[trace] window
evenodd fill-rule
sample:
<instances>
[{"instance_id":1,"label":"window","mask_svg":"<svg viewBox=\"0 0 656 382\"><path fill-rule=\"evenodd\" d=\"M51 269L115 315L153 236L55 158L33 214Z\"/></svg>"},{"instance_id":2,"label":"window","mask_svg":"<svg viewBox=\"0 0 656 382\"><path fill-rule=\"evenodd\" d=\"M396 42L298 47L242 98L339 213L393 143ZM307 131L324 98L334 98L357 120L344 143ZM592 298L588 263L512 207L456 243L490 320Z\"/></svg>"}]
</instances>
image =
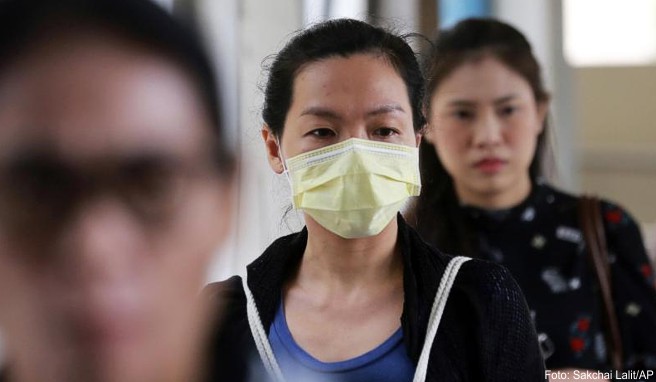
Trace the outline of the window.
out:
<instances>
[{"instance_id":1,"label":"window","mask_svg":"<svg viewBox=\"0 0 656 382\"><path fill-rule=\"evenodd\" d=\"M620 66L647 65L656 63L656 1L652 0L563 0L563 19L564 55L568 63L574 66Z\"/></svg>"},{"instance_id":2,"label":"window","mask_svg":"<svg viewBox=\"0 0 656 382\"><path fill-rule=\"evenodd\" d=\"M439 24L440 28L450 28L463 19L471 17L487 17L491 16L491 7L490 0L439 0Z\"/></svg>"}]
</instances>

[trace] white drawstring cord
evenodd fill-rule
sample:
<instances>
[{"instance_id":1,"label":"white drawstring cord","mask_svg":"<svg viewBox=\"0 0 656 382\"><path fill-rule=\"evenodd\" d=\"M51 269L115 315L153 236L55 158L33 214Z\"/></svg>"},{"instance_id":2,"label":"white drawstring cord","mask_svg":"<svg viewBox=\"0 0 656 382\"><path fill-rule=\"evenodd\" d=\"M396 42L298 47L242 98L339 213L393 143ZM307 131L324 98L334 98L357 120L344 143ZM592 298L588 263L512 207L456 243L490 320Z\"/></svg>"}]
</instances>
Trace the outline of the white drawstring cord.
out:
<instances>
[{"instance_id":1,"label":"white drawstring cord","mask_svg":"<svg viewBox=\"0 0 656 382\"><path fill-rule=\"evenodd\" d=\"M441 279L440 284L436 293L434 302L431 310L426 337L418 363L414 377L412 382L425 382L430 354L430 353L441 319L451 289L460 268L466 261L470 260L470 258L459 256L451 259Z\"/></svg>"},{"instance_id":2,"label":"white drawstring cord","mask_svg":"<svg viewBox=\"0 0 656 382\"><path fill-rule=\"evenodd\" d=\"M255 302L254 298L247 284L247 279L245 276L242 280L243 286L247 301L247 316L250 328L259 354L269 375L274 377L276 382L283 382L285 381L269 342L268 338L261 321Z\"/></svg>"}]
</instances>

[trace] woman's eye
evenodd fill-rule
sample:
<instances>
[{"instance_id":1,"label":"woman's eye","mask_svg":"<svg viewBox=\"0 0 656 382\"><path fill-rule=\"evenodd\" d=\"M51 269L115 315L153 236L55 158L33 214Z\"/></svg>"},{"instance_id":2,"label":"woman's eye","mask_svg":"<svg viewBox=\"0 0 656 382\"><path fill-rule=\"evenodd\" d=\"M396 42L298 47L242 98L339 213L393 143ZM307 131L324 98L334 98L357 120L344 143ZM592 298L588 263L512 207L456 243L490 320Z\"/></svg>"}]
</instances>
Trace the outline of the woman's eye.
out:
<instances>
[{"instance_id":1,"label":"woman's eye","mask_svg":"<svg viewBox=\"0 0 656 382\"><path fill-rule=\"evenodd\" d=\"M308 134L318 138L325 138L335 136L335 134L331 129L327 128L321 128L310 131Z\"/></svg>"},{"instance_id":2,"label":"woman's eye","mask_svg":"<svg viewBox=\"0 0 656 382\"><path fill-rule=\"evenodd\" d=\"M381 137L390 137L394 135L398 134L398 131L392 128L384 127L383 128L379 128L374 131L374 135Z\"/></svg>"},{"instance_id":3,"label":"woman's eye","mask_svg":"<svg viewBox=\"0 0 656 382\"><path fill-rule=\"evenodd\" d=\"M469 120L473 118L475 114L471 111L467 110L457 110L453 112L453 116L457 119L462 120Z\"/></svg>"},{"instance_id":4,"label":"woman's eye","mask_svg":"<svg viewBox=\"0 0 656 382\"><path fill-rule=\"evenodd\" d=\"M503 116L510 116L514 114L517 110L518 109L514 106L505 106L501 108L500 113Z\"/></svg>"}]
</instances>

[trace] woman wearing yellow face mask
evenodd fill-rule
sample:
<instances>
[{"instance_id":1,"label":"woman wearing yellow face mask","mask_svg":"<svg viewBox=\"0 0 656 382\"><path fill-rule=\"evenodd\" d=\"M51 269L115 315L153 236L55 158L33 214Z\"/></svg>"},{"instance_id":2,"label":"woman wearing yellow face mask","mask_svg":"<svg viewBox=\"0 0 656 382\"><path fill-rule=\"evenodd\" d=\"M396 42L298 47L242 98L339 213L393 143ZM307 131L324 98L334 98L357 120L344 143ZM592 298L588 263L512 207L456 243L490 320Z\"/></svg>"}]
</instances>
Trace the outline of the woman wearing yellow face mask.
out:
<instances>
[{"instance_id":1,"label":"woman wearing yellow face mask","mask_svg":"<svg viewBox=\"0 0 656 382\"><path fill-rule=\"evenodd\" d=\"M225 339L220 343L256 362L249 378L264 381L263 372L275 380L330 381L515 381L544 380L544 367L524 297L505 269L489 263L447 256L426 245L397 213L408 198L420 192L417 146L421 140L423 81L414 53L402 38L357 20L338 20L319 24L300 33L285 46L273 63L265 93L263 138L271 168L291 181L293 207L303 210L307 227L300 232L277 240L248 268L246 280L235 277L219 286L228 297Z\"/></svg>"}]
</instances>

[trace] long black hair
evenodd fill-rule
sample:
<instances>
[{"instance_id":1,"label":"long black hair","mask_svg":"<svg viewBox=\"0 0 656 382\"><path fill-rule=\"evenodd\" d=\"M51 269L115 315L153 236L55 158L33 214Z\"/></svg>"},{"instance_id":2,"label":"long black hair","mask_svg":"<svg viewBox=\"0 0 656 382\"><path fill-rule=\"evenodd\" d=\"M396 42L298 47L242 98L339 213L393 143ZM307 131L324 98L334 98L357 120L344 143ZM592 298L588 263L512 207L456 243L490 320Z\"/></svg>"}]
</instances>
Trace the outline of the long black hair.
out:
<instances>
[{"instance_id":1,"label":"long black hair","mask_svg":"<svg viewBox=\"0 0 656 382\"><path fill-rule=\"evenodd\" d=\"M424 108L430 116L430 103L431 97L443 81L456 69L465 63L486 56L492 56L522 77L530 85L536 102L547 102L550 96L544 87L540 67L534 55L530 44L522 33L508 24L491 19L472 18L460 22L450 29L439 33L424 63L424 68L427 79L427 96L424 100ZM472 245L474 239L473 234L465 224L459 208L459 201L455 191L453 180L442 164L433 145L423 139L420 148L420 164L423 187L421 194L409 215L410 222L415 225L424 238L444 251L472 256L476 255ZM535 153L529 168L529 175L534 184L543 174L543 157L545 152L548 122L545 118L543 130L538 137Z\"/></svg>"}]
</instances>

